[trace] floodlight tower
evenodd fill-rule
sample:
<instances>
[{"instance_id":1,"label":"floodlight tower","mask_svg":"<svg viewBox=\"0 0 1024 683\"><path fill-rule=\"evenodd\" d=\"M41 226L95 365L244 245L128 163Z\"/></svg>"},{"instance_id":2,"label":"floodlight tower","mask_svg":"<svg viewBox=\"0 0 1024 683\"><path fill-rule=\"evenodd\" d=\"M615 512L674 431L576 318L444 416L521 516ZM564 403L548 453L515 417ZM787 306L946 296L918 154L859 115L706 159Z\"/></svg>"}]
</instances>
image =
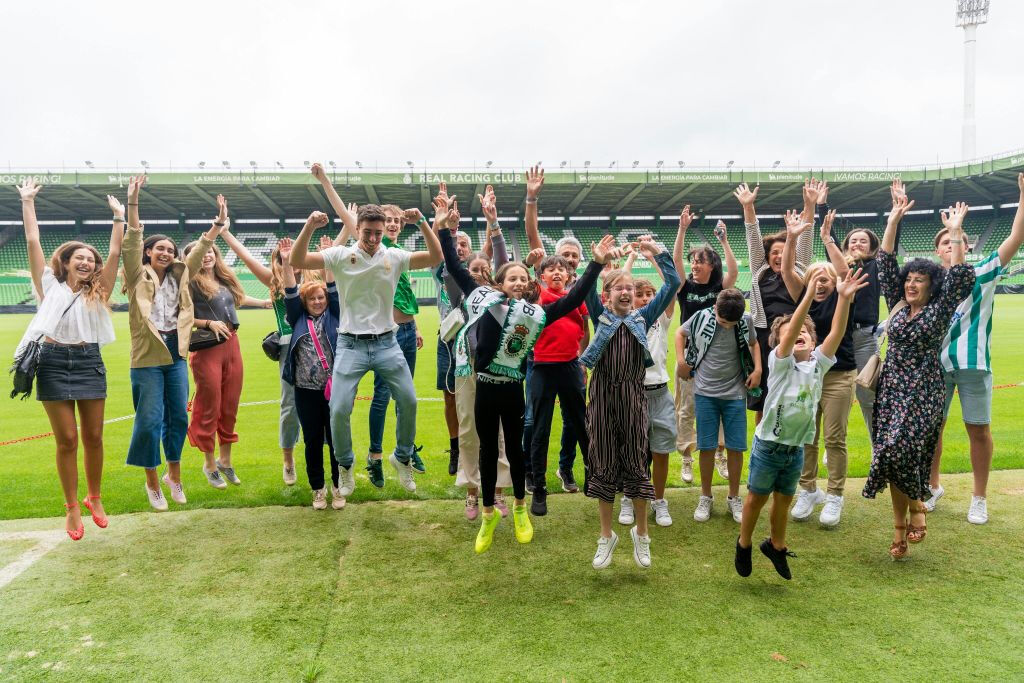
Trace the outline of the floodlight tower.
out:
<instances>
[{"instance_id":1,"label":"floodlight tower","mask_svg":"<svg viewBox=\"0 0 1024 683\"><path fill-rule=\"evenodd\" d=\"M975 80L976 62L975 55L977 26L987 22L989 9L989 0L957 0L956 24L964 29L964 101L962 131L962 160L973 159L976 153L975 99Z\"/></svg>"}]
</instances>

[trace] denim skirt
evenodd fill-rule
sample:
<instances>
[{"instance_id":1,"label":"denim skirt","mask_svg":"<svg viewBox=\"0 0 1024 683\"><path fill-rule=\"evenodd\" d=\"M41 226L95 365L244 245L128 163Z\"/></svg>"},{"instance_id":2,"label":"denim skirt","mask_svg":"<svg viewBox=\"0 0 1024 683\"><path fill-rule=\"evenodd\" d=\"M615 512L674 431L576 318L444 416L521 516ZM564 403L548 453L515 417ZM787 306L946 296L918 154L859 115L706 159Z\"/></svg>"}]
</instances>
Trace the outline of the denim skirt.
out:
<instances>
[{"instance_id":1,"label":"denim skirt","mask_svg":"<svg viewBox=\"0 0 1024 683\"><path fill-rule=\"evenodd\" d=\"M39 363L36 378L37 400L44 401L86 400L106 398L106 370L97 344L88 344L71 346L45 342L41 344Z\"/></svg>"}]
</instances>

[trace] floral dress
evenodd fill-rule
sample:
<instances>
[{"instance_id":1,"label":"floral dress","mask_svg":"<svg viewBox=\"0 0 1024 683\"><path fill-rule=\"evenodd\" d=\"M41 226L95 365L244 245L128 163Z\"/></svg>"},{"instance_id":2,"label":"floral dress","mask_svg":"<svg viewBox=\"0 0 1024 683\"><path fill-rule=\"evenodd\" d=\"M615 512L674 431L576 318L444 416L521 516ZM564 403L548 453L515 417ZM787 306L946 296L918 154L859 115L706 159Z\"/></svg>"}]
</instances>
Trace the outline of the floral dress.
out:
<instances>
[{"instance_id":1,"label":"floral dress","mask_svg":"<svg viewBox=\"0 0 1024 683\"><path fill-rule=\"evenodd\" d=\"M908 306L891 316L888 323L888 352L879 377L872 426L873 456L862 496L872 499L890 483L915 501L930 497L928 484L932 459L942 426L945 390L939 358L939 350L956 307L972 290L976 276L971 265L959 264L949 269L939 290L919 314L910 320ZM899 266L893 254L878 250L879 280L890 311L903 297L903 282L899 281Z\"/></svg>"}]
</instances>

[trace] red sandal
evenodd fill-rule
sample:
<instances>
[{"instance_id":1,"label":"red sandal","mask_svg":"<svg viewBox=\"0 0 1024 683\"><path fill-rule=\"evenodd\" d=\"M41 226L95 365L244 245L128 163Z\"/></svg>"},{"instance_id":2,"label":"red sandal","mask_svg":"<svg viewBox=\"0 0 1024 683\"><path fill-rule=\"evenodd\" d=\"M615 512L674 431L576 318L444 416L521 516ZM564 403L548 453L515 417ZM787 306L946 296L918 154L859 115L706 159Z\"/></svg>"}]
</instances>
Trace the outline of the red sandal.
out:
<instances>
[{"instance_id":1,"label":"red sandal","mask_svg":"<svg viewBox=\"0 0 1024 683\"><path fill-rule=\"evenodd\" d=\"M108 525L108 518L105 516L100 516L96 514L91 503L88 501L93 500L98 500L102 497L89 495L87 498L83 499L82 503L90 512L94 523L100 528L106 528Z\"/></svg>"},{"instance_id":2,"label":"red sandal","mask_svg":"<svg viewBox=\"0 0 1024 683\"><path fill-rule=\"evenodd\" d=\"M77 529L73 530L66 530L69 537L74 541L80 540L84 535L84 524L80 521ZM64 503L65 508L69 511L74 508L78 507L78 502L70 504Z\"/></svg>"},{"instance_id":3,"label":"red sandal","mask_svg":"<svg viewBox=\"0 0 1024 683\"><path fill-rule=\"evenodd\" d=\"M902 540L897 542L893 542L890 546L889 553L893 560L899 560L905 557L908 553L908 545L906 540ZM895 529L905 531L907 527L904 525L894 525Z\"/></svg>"}]
</instances>

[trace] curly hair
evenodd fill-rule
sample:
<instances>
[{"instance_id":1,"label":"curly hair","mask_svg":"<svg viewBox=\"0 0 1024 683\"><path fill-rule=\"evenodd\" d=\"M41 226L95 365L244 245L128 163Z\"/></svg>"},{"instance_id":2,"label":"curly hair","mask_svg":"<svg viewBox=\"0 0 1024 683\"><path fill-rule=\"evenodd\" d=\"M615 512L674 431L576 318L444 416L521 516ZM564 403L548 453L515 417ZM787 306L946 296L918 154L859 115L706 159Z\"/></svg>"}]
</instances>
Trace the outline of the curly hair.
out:
<instances>
[{"instance_id":1,"label":"curly hair","mask_svg":"<svg viewBox=\"0 0 1024 683\"><path fill-rule=\"evenodd\" d=\"M946 273L944 269L941 265L929 259L923 258L916 258L904 263L899 273L898 280L900 284L902 294L902 288L911 273L915 273L928 276L930 279L929 300L935 297L940 290L942 286Z\"/></svg>"},{"instance_id":2,"label":"curly hair","mask_svg":"<svg viewBox=\"0 0 1024 683\"><path fill-rule=\"evenodd\" d=\"M779 345L782 326L791 322L793 318L793 314L785 314L775 318L771 327L768 343L771 349ZM817 345L817 336L815 324L808 314L804 319L804 327L808 332L812 338L812 345Z\"/></svg>"},{"instance_id":3,"label":"curly hair","mask_svg":"<svg viewBox=\"0 0 1024 683\"><path fill-rule=\"evenodd\" d=\"M308 312L307 303L307 299L316 291L321 289L324 293L325 297L328 295L327 290L327 284L320 280L311 279L302 283L299 288L298 295L303 306Z\"/></svg>"},{"instance_id":4,"label":"curly hair","mask_svg":"<svg viewBox=\"0 0 1024 683\"><path fill-rule=\"evenodd\" d=\"M50 266L57 281L63 283L67 282L70 260L76 251L83 249L89 250L92 254L94 259L94 270L90 276L81 280L81 291L84 300L91 304L97 301L107 304L107 296L100 279L104 265L104 260L96 248L91 245L78 241L70 241L62 244L52 253Z\"/></svg>"},{"instance_id":5,"label":"curly hair","mask_svg":"<svg viewBox=\"0 0 1024 683\"><path fill-rule=\"evenodd\" d=\"M704 263L710 266L711 272L708 280L708 284L713 287L721 286L723 279L722 261L720 255L709 245L705 244L700 246L692 248L687 254L687 260L691 263ZM689 278L692 280L692 271Z\"/></svg>"}]
</instances>

